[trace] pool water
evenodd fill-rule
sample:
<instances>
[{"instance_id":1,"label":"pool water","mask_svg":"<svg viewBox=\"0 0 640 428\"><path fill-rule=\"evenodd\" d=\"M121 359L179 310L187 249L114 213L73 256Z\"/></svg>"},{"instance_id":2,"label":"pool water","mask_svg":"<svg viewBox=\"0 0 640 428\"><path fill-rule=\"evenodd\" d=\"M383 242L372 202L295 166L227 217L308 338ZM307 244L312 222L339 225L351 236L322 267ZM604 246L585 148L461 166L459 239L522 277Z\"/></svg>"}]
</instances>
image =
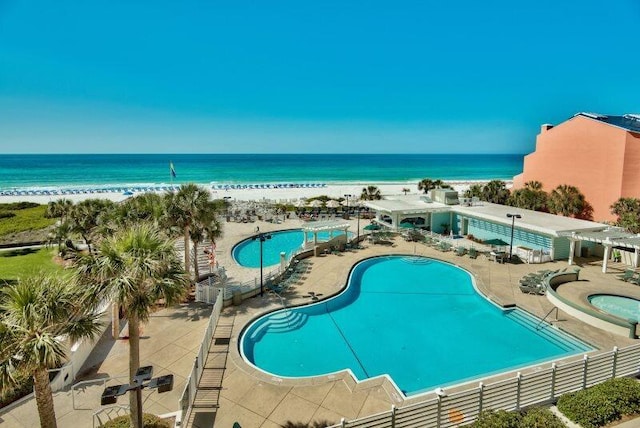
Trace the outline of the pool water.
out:
<instances>
[{"instance_id":1,"label":"pool water","mask_svg":"<svg viewBox=\"0 0 640 428\"><path fill-rule=\"evenodd\" d=\"M388 374L405 394L411 395L440 386L587 351L590 347L547 324L538 327L539 320L518 309L504 311L482 297L475 289L469 273L453 265L422 257L386 256L368 259L356 265L350 275L347 288L339 296L311 305L278 311L259 318L248 327L241 338L241 352L248 362L273 375L285 377L318 376L349 368L359 380Z\"/></svg>"},{"instance_id":2,"label":"pool water","mask_svg":"<svg viewBox=\"0 0 640 428\"><path fill-rule=\"evenodd\" d=\"M640 300L628 297L613 295L599 294L597 295L592 295L588 297L589 302L594 306L606 312L624 319L640 322Z\"/></svg>"},{"instance_id":3,"label":"pool water","mask_svg":"<svg viewBox=\"0 0 640 428\"><path fill-rule=\"evenodd\" d=\"M271 239L264 240L263 247L263 266L270 266L279 264L280 260L280 253L285 252L287 260L297 250L301 248L304 242L304 232L300 229L296 229L270 233ZM240 265L246 267L255 268L260 267L260 241L249 238L237 244L232 251L232 255L235 261ZM330 232L318 232L318 240L324 242L329 241L332 236ZM333 231L333 238L345 233L344 231ZM309 233L308 239L313 241L313 233Z\"/></svg>"}]
</instances>

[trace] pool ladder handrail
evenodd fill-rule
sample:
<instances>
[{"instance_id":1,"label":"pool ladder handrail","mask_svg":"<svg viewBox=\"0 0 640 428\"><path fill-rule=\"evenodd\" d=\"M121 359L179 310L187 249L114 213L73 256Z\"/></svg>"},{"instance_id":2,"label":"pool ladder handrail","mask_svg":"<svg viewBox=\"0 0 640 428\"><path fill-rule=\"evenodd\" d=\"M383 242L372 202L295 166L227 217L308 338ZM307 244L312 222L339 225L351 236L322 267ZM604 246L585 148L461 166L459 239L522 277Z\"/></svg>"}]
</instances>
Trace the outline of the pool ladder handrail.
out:
<instances>
[{"instance_id":1,"label":"pool ladder handrail","mask_svg":"<svg viewBox=\"0 0 640 428\"><path fill-rule=\"evenodd\" d=\"M538 328L555 309L556 312L555 321L558 321L558 313L559 315L558 309L555 305L538 323L535 328L535 330L538 330Z\"/></svg>"}]
</instances>

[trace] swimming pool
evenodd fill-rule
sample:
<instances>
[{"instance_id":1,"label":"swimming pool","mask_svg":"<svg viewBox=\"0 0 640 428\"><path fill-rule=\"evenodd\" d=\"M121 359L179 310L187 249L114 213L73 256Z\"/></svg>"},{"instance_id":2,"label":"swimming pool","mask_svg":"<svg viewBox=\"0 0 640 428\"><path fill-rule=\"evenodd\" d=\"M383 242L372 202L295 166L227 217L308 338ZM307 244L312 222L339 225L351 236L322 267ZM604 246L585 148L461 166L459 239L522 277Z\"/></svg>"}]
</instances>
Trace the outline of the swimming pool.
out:
<instances>
[{"instance_id":1,"label":"swimming pool","mask_svg":"<svg viewBox=\"0 0 640 428\"><path fill-rule=\"evenodd\" d=\"M265 240L263 244L263 266L277 265L280 261L280 253L285 252L287 260L296 250L300 249L304 242L304 232L300 229L289 230L274 232L270 233L271 239ZM260 267L260 241L249 238L237 244L232 251L232 255L235 261L241 266L253 268ZM318 232L318 241L326 241L330 240L332 236L330 232ZM333 237L337 237L345 232L344 231L333 231ZM313 240L313 234L309 233L308 239ZM349 236L353 235L349 231Z\"/></svg>"},{"instance_id":2,"label":"swimming pool","mask_svg":"<svg viewBox=\"0 0 640 428\"><path fill-rule=\"evenodd\" d=\"M589 346L546 324L538 328L538 319L518 309L504 311L482 297L474 287L471 275L466 271L453 265L428 258L400 256L386 256L368 259L356 265L350 274L347 288L338 296L312 305L277 311L260 318L247 327L240 340L240 349L246 361L264 371L280 377L302 377L322 375L348 369L360 380L388 374L405 394L412 395L441 386L590 350Z\"/></svg>"},{"instance_id":3,"label":"swimming pool","mask_svg":"<svg viewBox=\"0 0 640 428\"><path fill-rule=\"evenodd\" d=\"M624 319L640 322L640 300L628 297L604 294L597 294L588 297L589 302L594 306L608 313Z\"/></svg>"}]
</instances>

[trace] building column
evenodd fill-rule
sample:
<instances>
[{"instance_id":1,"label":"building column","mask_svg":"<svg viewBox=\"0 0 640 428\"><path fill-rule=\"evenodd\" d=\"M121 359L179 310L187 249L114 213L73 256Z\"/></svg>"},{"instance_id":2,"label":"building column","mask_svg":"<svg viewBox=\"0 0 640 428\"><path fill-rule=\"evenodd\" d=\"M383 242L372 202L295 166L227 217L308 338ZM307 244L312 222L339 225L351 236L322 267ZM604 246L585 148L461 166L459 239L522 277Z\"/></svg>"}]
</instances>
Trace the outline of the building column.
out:
<instances>
[{"instance_id":1,"label":"building column","mask_svg":"<svg viewBox=\"0 0 640 428\"><path fill-rule=\"evenodd\" d=\"M314 246L317 246L318 242L317 230L313 232L314 240Z\"/></svg>"},{"instance_id":2,"label":"building column","mask_svg":"<svg viewBox=\"0 0 640 428\"><path fill-rule=\"evenodd\" d=\"M609 260L612 246L610 243L607 243L603 242L604 248L604 254L602 268L602 272L606 274L607 269L608 261Z\"/></svg>"},{"instance_id":3,"label":"building column","mask_svg":"<svg viewBox=\"0 0 640 428\"><path fill-rule=\"evenodd\" d=\"M635 248L635 250L633 262L633 267L636 268L639 266L640 262L640 250L639 248Z\"/></svg>"},{"instance_id":4,"label":"building column","mask_svg":"<svg viewBox=\"0 0 640 428\"><path fill-rule=\"evenodd\" d=\"M571 265L573 264L575 251L576 247L576 240L571 238L569 238L570 240L570 250L569 255L568 264Z\"/></svg>"}]
</instances>

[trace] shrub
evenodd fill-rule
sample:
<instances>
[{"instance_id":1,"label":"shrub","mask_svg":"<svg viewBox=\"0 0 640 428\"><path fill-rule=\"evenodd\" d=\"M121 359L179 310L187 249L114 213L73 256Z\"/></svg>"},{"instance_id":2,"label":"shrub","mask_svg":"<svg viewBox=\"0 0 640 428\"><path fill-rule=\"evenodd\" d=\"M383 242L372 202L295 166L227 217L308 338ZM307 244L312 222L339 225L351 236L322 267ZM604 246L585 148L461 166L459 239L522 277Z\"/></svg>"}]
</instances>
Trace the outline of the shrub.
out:
<instances>
[{"instance_id":1,"label":"shrub","mask_svg":"<svg viewBox=\"0 0 640 428\"><path fill-rule=\"evenodd\" d=\"M488 411L483 411L478 418L470 427L477 428L494 428L498 427L503 428L518 428L522 417L520 413L516 412L508 412L504 410L493 411L492 409Z\"/></svg>"},{"instance_id":2,"label":"shrub","mask_svg":"<svg viewBox=\"0 0 640 428\"><path fill-rule=\"evenodd\" d=\"M298 422L287 421L283 428L324 428L329 426L334 425L326 420L322 420L318 421L313 421L308 423Z\"/></svg>"},{"instance_id":3,"label":"shrub","mask_svg":"<svg viewBox=\"0 0 640 428\"><path fill-rule=\"evenodd\" d=\"M16 214L12 212L2 211L0 211L0 219L7 218L11 218L16 216Z\"/></svg>"},{"instance_id":4,"label":"shrub","mask_svg":"<svg viewBox=\"0 0 640 428\"><path fill-rule=\"evenodd\" d=\"M0 204L0 210L19 210L38 207L39 205L38 203L28 202L24 201L26 202L18 202L12 203Z\"/></svg>"},{"instance_id":5,"label":"shrub","mask_svg":"<svg viewBox=\"0 0 640 428\"><path fill-rule=\"evenodd\" d=\"M48 219L44 217L47 206L43 205L38 205L35 207L25 208L20 210L8 211L2 208L2 212L10 212L14 214L11 218L0 218L0 237L29 230L35 230L42 229L55 224L56 219Z\"/></svg>"},{"instance_id":6,"label":"shrub","mask_svg":"<svg viewBox=\"0 0 640 428\"><path fill-rule=\"evenodd\" d=\"M547 408L536 407L526 410L519 425L520 428L565 428L565 426L559 418L557 417Z\"/></svg>"},{"instance_id":7,"label":"shrub","mask_svg":"<svg viewBox=\"0 0 640 428\"><path fill-rule=\"evenodd\" d=\"M610 380L582 391L565 395L558 400L558 408L570 419L586 428L596 428L617 420L623 415L629 415L640 413L640 383L632 379L624 378Z\"/></svg>"},{"instance_id":8,"label":"shrub","mask_svg":"<svg viewBox=\"0 0 640 428\"><path fill-rule=\"evenodd\" d=\"M15 385L7 386L0 395L0 408L1 408L33 392L33 377L27 373L15 373Z\"/></svg>"},{"instance_id":9,"label":"shrub","mask_svg":"<svg viewBox=\"0 0 640 428\"><path fill-rule=\"evenodd\" d=\"M145 413L143 416L143 428L169 428L169 424L155 415ZM102 428L131 428L130 419L130 415L125 415L113 419L100 426Z\"/></svg>"}]
</instances>

